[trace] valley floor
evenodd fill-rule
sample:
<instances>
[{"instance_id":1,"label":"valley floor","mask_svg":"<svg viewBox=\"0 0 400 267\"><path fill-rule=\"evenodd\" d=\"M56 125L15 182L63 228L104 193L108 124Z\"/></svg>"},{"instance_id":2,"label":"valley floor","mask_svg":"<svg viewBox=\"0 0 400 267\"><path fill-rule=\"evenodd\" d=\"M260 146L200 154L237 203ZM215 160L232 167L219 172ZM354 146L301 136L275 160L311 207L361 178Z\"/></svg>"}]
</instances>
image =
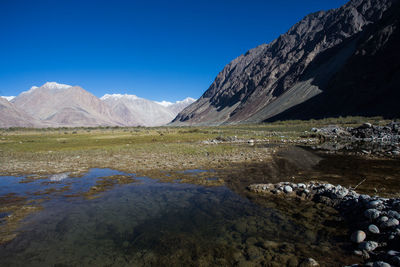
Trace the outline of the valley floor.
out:
<instances>
[{"instance_id":1,"label":"valley floor","mask_svg":"<svg viewBox=\"0 0 400 267\"><path fill-rule=\"evenodd\" d=\"M198 254L212 258L198 258L198 260L220 266L233 263L252 263L261 265L263 262L290 262L293 266L311 256L325 266L333 266L339 258L343 265L360 261L351 252L352 246L348 238L348 224L339 217L337 211L318 204L280 196L260 195L248 190L249 184L289 182L289 183L312 183L312 181L326 181L333 184L340 184L346 188L357 188L357 192L370 195L377 194L385 197L399 197L399 181L400 166L398 158L388 159L386 154L371 154L360 151L348 152L342 155L338 152L321 148L321 136L311 129L333 124L344 127L358 126L367 121L375 125L386 125L389 122L381 118L337 118L316 121L285 121L258 125L232 125L215 127L5 129L0 131L0 175L4 186L0 187L0 254L12 264L20 260L20 246L30 239L33 243L45 236L75 252L77 242L83 241L79 228L68 222L78 220L82 229L93 229L92 233L85 237L95 246L101 245L103 252L116 253L115 259L138 263L140 266L166 260L162 255L175 255L171 260L192 262L193 245ZM191 207L183 209L184 220L160 216L165 207L159 205L188 205ZM215 210L216 233L209 231L210 224L203 227L192 220L209 221L209 212ZM200 235L208 244L209 238L220 238L215 242L222 242L227 249L211 248L197 240ZM60 258L47 259L49 262L81 262L83 256L66 259L64 253L53 252ZM87 218L89 212L97 212L96 218L110 218L105 225ZM161 241L160 252L145 250L148 244ZM166 230L160 240L160 236L152 236L154 230L162 225ZM23 263L41 261L46 253L35 259L21 257ZM191 228L182 234L175 226L180 223ZM45 225L34 220L42 219L47 222L46 215L55 221ZM290 229L288 236L275 234L283 229ZM90 260L102 262L101 256L93 254ZM182 244L168 244L180 236ZM147 225L149 214L158 219ZM108 241L106 243L97 238L100 232ZM107 265L120 266L120 262L108 262ZM147 223L136 225L141 217ZM109 231L112 227L122 228L116 232ZM71 239L71 248L63 238ZM67 211L78 205L80 207L76 211ZM18 232L22 224L26 230ZM128 220L120 226L119 220ZM166 248L175 248L165 254ZM265 225L257 225L265 219ZM132 229L139 229L140 231L131 233ZM333 144L334 150L341 146ZM126 207L126 212L117 212ZM305 231L307 243L302 233ZM113 204L109 209L103 207ZM209 255L216 253L214 258Z\"/></svg>"},{"instance_id":2,"label":"valley floor","mask_svg":"<svg viewBox=\"0 0 400 267\"><path fill-rule=\"evenodd\" d=\"M352 117L312 121L291 121L254 125L244 125L209 127L196 127L120 128L116 127L96 128L14 129L6 129L0 130L0 162L1 166L0 175L49 174L68 172L85 172L91 168L109 168L138 173L159 170L168 171L194 168L222 168L236 162L258 162L268 160L275 149L257 144L317 143L318 139L312 137L311 128L334 124L345 126L355 126L368 119ZM383 125L388 122L380 118L368 118L371 123Z\"/></svg>"}]
</instances>

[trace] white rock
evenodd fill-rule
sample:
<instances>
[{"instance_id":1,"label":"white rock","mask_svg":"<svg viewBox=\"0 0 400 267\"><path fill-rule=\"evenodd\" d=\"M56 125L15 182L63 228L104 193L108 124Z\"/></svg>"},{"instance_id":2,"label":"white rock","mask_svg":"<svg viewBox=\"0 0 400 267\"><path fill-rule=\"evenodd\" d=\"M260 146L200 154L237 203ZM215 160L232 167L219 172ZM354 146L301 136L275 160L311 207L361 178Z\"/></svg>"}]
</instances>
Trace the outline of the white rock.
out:
<instances>
[{"instance_id":1,"label":"white rock","mask_svg":"<svg viewBox=\"0 0 400 267\"><path fill-rule=\"evenodd\" d=\"M379 228L375 225L373 224L372 224L368 226L369 233L370 232L374 234L379 234L380 232Z\"/></svg>"},{"instance_id":2,"label":"white rock","mask_svg":"<svg viewBox=\"0 0 400 267\"><path fill-rule=\"evenodd\" d=\"M351 236L351 241L356 243L360 243L364 241L366 237L366 235L364 231L359 230L354 232L353 232Z\"/></svg>"},{"instance_id":3,"label":"white rock","mask_svg":"<svg viewBox=\"0 0 400 267\"><path fill-rule=\"evenodd\" d=\"M285 193L289 193L293 192L293 190L291 186L288 185L284 187L284 191Z\"/></svg>"}]
</instances>

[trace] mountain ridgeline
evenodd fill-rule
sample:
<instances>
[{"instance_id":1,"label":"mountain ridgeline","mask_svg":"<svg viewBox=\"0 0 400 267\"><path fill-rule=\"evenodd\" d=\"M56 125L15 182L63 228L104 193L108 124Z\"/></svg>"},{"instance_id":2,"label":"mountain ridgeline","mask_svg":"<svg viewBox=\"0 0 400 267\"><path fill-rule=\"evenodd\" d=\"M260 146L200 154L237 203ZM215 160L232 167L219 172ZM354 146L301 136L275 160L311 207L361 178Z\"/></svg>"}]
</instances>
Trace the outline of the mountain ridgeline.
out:
<instances>
[{"instance_id":1,"label":"mountain ridgeline","mask_svg":"<svg viewBox=\"0 0 400 267\"><path fill-rule=\"evenodd\" d=\"M61 84L54 82L49 82L40 87L34 86L29 90L22 93L9 101L5 98L0 97L0 128L17 127L83 127L106 126L160 126L168 123L185 107L196 100L189 98L175 103L165 102L159 103L138 97L134 95L107 94L101 98L98 98L89 92L78 86L73 86Z\"/></svg>"},{"instance_id":2,"label":"mountain ridgeline","mask_svg":"<svg viewBox=\"0 0 400 267\"><path fill-rule=\"evenodd\" d=\"M271 43L258 46L230 62L218 75L207 91L194 103L183 110L173 121L171 125L211 125L261 122L290 119L307 119L356 115L369 116L400 117L398 102L400 95L400 36L399 29L400 5L398 0L352 0L343 6L334 10L316 12L307 16Z\"/></svg>"}]
</instances>

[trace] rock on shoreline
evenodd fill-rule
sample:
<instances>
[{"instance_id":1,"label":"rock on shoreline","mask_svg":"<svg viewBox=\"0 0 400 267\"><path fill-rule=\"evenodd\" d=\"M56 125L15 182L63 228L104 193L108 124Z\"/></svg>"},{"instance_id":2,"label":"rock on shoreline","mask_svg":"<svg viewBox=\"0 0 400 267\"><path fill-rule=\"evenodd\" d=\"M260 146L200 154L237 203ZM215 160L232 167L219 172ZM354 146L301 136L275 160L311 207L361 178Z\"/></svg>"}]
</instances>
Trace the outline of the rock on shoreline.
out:
<instances>
[{"instance_id":1,"label":"rock on shoreline","mask_svg":"<svg viewBox=\"0 0 400 267\"><path fill-rule=\"evenodd\" d=\"M347 188L340 185L335 186L331 184L318 182L298 183L283 182L275 184L252 184L247 188L251 191L257 193L279 195L286 197L294 197L321 203L333 207L338 210L345 219L349 221L351 229L351 233L348 238L354 242L354 249L353 253L362 257L364 261L365 266L400 266L400 227L399 223L400 217L400 198L385 198L360 194L351 188ZM356 264L351 266L361 266Z\"/></svg>"},{"instance_id":2,"label":"rock on shoreline","mask_svg":"<svg viewBox=\"0 0 400 267\"><path fill-rule=\"evenodd\" d=\"M376 153L381 153L388 156L399 157L400 155L400 122L391 122L384 126L377 126L367 122L356 128L348 127L345 128L333 125L321 128L312 128L311 131L317 136L324 141L336 141L351 143L356 143L362 147L362 144L368 144L369 149L361 149L361 152L365 154Z\"/></svg>"}]
</instances>

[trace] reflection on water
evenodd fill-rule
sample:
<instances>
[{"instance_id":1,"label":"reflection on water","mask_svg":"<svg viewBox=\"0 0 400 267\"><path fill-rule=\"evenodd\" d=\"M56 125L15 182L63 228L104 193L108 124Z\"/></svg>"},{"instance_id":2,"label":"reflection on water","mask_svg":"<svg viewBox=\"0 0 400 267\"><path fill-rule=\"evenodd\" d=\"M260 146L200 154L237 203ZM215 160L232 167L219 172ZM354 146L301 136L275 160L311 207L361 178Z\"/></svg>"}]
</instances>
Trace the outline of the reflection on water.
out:
<instances>
[{"instance_id":1,"label":"reflection on water","mask_svg":"<svg viewBox=\"0 0 400 267\"><path fill-rule=\"evenodd\" d=\"M267 208L254 203L223 186L211 187L177 183L160 183L155 180L143 177L135 177L136 182L117 186L101 193L101 197L89 200L81 196L65 197L73 193L84 192L96 185L96 179L102 177L128 174L107 169L93 169L81 178L67 177L55 183L49 183L49 178L38 179L27 183L23 181L25 177L1 177L2 188L1 195L12 190L17 194L33 197L39 197L30 193L38 189L44 191L44 186L62 188L68 185L68 190L48 194L46 201L42 202L43 210L27 217L15 239L0 246L0 266L124 266L129 265L142 266L211 265L226 266L249 263L264 264L268 262L296 264L305 257L319 258L322 253L326 254L322 262L332 263L339 259L343 249L333 241L337 232L333 227L318 228L318 232L309 227L303 225L275 209ZM314 209L310 206L304 213L313 214Z\"/></svg>"},{"instance_id":2,"label":"reflection on water","mask_svg":"<svg viewBox=\"0 0 400 267\"><path fill-rule=\"evenodd\" d=\"M286 180L301 181L320 178L336 184L352 185L359 182L358 178L367 175L366 183L360 186L362 190L369 190L369 180L379 184L380 188L391 186L393 181L398 181L399 165L394 161L366 161L360 158L319 154L304 148L290 147L280 150L270 162L254 163L233 166L228 170L208 170L197 169L181 172L177 174L165 173L166 177L171 177L168 183L109 169L94 169L78 178L66 173L45 177L26 176L22 177L0 177L0 236L8 219L16 213L23 214L17 205L41 204L42 209L25 217L16 237L11 241L0 245L0 266L197 266L227 266L238 265L297 266L305 258L311 257L317 259L322 266L336 266L356 262L350 254L346 224L339 219L336 212L320 204L257 196L246 191L245 187L254 182L277 182ZM188 175L211 180L223 179L225 186L206 186L182 183ZM393 185L394 190L399 190L398 185Z\"/></svg>"}]
</instances>

